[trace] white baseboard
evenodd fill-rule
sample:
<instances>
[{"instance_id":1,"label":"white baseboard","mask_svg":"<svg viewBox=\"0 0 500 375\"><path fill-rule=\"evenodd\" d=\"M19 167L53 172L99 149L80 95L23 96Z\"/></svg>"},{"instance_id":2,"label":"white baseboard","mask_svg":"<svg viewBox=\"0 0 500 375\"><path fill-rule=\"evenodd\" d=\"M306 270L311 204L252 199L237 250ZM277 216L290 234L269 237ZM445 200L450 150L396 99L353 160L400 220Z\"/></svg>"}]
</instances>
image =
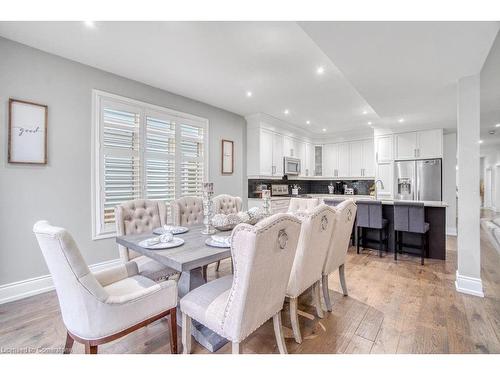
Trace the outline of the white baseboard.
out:
<instances>
[{"instance_id":1,"label":"white baseboard","mask_svg":"<svg viewBox=\"0 0 500 375\"><path fill-rule=\"evenodd\" d=\"M484 297L483 289L482 284L482 280L479 278L475 278L464 276L459 274L457 269L456 274L456 280L455 282L456 290L460 292L480 297Z\"/></svg>"},{"instance_id":2,"label":"white baseboard","mask_svg":"<svg viewBox=\"0 0 500 375\"><path fill-rule=\"evenodd\" d=\"M53 290L54 288L51 276L49 275L42 276L2 285L0 285L0 305L9 302L14 301L28 297ZM114 259L112 260L99 263L89 266L89 267L92 272L97 272L123 263L120 259Z\"/></svg>"},{"instance_id":3,"label":"white baseboard","mask_svg":"<svg viewBox=\"0 0 500 375\"><path fill-rule=\"evenodd\" d=\"M451 236L457 236L457 229L456 227L454 228L446 228L446 235Z\"/></svg>"}]
</instances>

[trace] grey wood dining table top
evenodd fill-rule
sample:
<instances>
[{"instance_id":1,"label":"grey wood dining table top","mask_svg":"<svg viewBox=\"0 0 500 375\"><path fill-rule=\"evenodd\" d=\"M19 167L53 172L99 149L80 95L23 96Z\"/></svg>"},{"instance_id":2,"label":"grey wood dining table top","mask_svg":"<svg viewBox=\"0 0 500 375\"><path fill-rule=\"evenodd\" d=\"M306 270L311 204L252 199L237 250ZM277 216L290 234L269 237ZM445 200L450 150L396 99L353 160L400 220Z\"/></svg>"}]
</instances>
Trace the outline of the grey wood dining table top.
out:
<instances>
[{"instance_id":1,"label":"grey wood dining table top","mask_svg":"<svg viewBox=\"0 0 500 375\"><path fill-rule=\"evenodd\" d=\"M230 248L220 248L207 246L204 241L211 236L200 233L204 227L203 225L189 227L189 232L181 234L175 236L184 239L185 243L179 247L162 250L151 250L138 245L140 241L156 236L151 233L128 235L120 236L116 237L116 242L121 245L146 256L164 265L174 269L180 272L187 271L213 263L231 256L231 252ZM230 235L231 231L226 234Z\"/></svg>"}]
</instances>

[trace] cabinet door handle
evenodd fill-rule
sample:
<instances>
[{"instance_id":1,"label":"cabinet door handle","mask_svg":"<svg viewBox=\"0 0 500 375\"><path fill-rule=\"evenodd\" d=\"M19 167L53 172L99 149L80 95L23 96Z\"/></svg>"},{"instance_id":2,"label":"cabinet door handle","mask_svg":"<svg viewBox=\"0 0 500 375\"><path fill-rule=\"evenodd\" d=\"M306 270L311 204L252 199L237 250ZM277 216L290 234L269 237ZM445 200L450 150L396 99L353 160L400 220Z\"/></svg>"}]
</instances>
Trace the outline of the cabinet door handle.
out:
<instances>
[{"instance_id":1,"label":"cabinet door handle","mask_svg":"<svg viewBox=\"0 0 500 375\"><path fill-rule=\"evenodd\" d=\"M276 166L272 166L272 173L273 175L276 174Z\"/></svg>"},{"instance_id":2,"label":"cabinet door handle","mask_svg":"<svg viewBox=\"0 0 500 375\"><path fill-rule=\"evenodd\" d=\"M377 164L379 159L378 158L378 152L376 152L376 160Z\"/></svg>"}]
</instances>

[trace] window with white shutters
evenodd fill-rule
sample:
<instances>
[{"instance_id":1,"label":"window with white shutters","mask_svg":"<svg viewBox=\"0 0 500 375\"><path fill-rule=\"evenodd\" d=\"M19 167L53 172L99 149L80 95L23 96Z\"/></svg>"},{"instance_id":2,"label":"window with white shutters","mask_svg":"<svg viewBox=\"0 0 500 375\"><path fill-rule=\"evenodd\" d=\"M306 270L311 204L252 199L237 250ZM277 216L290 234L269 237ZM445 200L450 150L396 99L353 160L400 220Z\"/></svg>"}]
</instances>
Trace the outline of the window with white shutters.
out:
<instances>
[{"instance_id":1,"label":"window with white shutters","mask_svg":"<svg viewBox=\"0 0 500 375\"><path fill-rule=\"evenodd\" d=\"M94 90L94 156L93 217L93 238L100 238L115 235L115 221L114 208L120 203L139 198L164 201L168 207L170 201L186 195L202 196L202 184L207 178L206 170L207 162L206 149L208 122L204 119Z\"/></svg>"}]
</instances>

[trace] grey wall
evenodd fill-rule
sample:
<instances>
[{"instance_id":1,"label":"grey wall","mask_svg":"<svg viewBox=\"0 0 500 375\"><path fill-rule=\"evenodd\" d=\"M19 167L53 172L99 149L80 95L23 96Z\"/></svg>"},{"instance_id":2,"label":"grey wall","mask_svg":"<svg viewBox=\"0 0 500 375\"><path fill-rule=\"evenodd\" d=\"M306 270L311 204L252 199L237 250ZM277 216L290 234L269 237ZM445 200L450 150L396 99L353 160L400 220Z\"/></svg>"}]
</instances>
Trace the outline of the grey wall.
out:
<instances>
[{"instance_id":1,"label":"grey wall","mask_svg":"<svg viewBox=\"0 0 500 375\"><path fill-rule=\"evenodd\" d=\"M2 149L0 156L0 285L47 274L48 272L32 231L33 223L41 219L47 219L56 225L64 226L72 233L88 263L92 264L117 258L118 250L113 239L91 241L91 93L94 88L142 101L207 118L210 123L210 159L209 172L217 193L224 192L246 198L246 166L242 157L246 154L246 121L241 116L183 97L77 63L4 39L0 37L0 138ZM8 101L9 97L47 104L49 109L48 134L48 166L20 166L7 163L7 141ZM235 174L223 177L220 172L221 138L233 140L235 144Z\"/></svg>"}]
</instances>

